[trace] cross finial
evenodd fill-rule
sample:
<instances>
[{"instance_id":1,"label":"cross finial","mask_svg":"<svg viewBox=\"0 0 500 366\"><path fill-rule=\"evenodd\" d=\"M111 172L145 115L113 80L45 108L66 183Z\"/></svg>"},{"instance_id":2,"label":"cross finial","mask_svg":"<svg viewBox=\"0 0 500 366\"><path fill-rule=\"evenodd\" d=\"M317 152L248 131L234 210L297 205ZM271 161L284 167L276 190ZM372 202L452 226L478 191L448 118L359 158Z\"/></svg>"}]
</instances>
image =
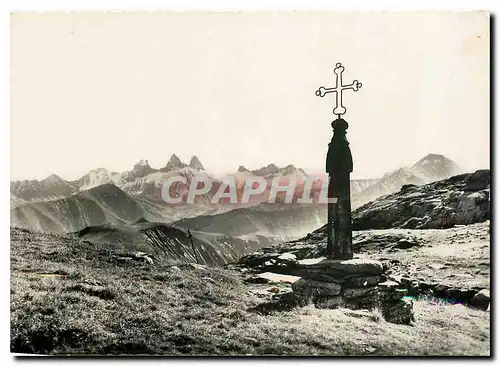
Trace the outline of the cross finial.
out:
<instances>
[{"instance_id":1,"label":"cross finial","mask_svg":"<svg viewBox=\"0 0 500 366\"><path fill-rule=\"evenodd\" d=\"M336 105L332 112L339 118L346 113L346 109L342 103L342 92L345 90L351 89L356 92L363 86L358 80L354 80L351 84L347 85L342 85L342 74L345 69L341 63L337 63L334 72L336 75L336 82L335 87L331 88L326 88L322 86L314 93L318 96L323 97L327 94L335 92L336 96Z\"/></svg>"}]
</instances>

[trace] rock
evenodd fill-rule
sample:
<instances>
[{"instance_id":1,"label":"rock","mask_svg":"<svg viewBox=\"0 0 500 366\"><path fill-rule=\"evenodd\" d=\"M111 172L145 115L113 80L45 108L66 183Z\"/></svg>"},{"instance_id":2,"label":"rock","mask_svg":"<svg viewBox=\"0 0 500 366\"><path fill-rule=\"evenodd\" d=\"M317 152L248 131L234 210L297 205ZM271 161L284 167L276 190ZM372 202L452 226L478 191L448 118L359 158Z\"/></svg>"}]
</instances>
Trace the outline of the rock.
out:
<instances>
[{"instance_id":1,"label":"rock","mask_svg":"<svg viewBox=\"0 0 500 366\"><path fill-rule=\"evenodd\" d=\"M341 285L334 283L322 282L301 278L292 285L293 291L298 294L309 297L324 296L335 296L340 294L341 290Z\"/></svg>"},{"instance_id":2,"label":"rock","mask_svg":"<svg viewBox=\"0 0 500 366\"><path fill-rule=\"evenodd\" d=\"M486 189L489 187L490 183L490 170L478 170L469 176L466 180L465 190L470 191L477 191L481 190Z\"/></svg>"},{"instance_id":3,"label":"rock","mask_svg":"<svg viewBox=\"0 0 500 366\"><path fill-rule=\"evenodd\" d=\"M278 311L287 311L291 310L296 307L301 306L307 306L308 302L307 298L303 297L292 292L287 292L280 295L277 300L261 303L247 310L251 312L256 312L260 314L266 315Z\"/></svg>"},{"instance_id":4,"label":"rock","mask_svg":"<svg viewBox=\"0 0 500 366\"><path fill-rule=\"evenodd\" d=\"M419 282L417 288L421 291L425 291L429 290L432 286L432 285L426 282L422 281L423 282Z\"/></svg>"},{"instance_id":5,"label":"rock","mask_svg":"<svg viewBox=\"0 0 500 366\"><path fill-rule=\"evenodd\" d=\"M383 266L381 262L373 260L361 259L352 259L348 260L326 260L313 264L308 265L300 264L298 269L302 278L308 278L308 274L323 274L335 278L343 279L350 276L349 275L362 277L363 276L380 276L383 271Z\"/></svg>"},{"instance_id":6,"label":"rock","mask_svg":"<svg viewBox=\"0 0 500 366\"><path fill-rule=\"evenodd\" d=\"M381 289L386 289L395 288L399 287L400 284L398 282L390 280L387 281L383 282L382 282L378 284L378 287Z\"/></svg>"},{"instance_id":7,"label":"rock","mask_svg":"<svg viewBox=\"0 0 500 366\"><path fill-rule=\"evenodd\" d=\"M451 228L455 225L468 225L473 223L484 222L490 218L489 185L489 171L479 171L471 174L464 174L407 189L403 189L395 193L382 196L354 210L352 214L352 229L357 231L361 230L398 228L419 229Z\"/></svg>"},{"instance_id":8,"label":"rock","mask_svg":"<svg viewBox=\"0 0 500 366\"><path fill-rule=\"evenodd\" d=\"M398 243L397 244L393 246L393 248L402 249L407 249L412 248L416 246L420 246L420 242L419 244L417 241L409 239L400 239Z\"/></svg>"},{"instance_id":9,"label":"rock","mask_svg":"<svg viewBox=\"0 0 500 366\"><path fill-rule=\"evenodd\" d=\"M417 188L417 185L413 184L404 184L403 186L402 184L400 191L407 191L412 189Z\"/></svg>"},{"instance_id":10,"label":"rock","mask_svg":"<svg viewBox=\"0 0 500 366\"><path fill-rule=\"evenodd\" d=\"M467 304L471 303L472 299L476 292L473 290L467 289L453 288L449 286L441 284L436 285L430 284L426 284L432 289L430 292L433 296L455 302L463 303ZM420 283L417 290L422 290L421 287L422 283Z\"/></svg>"},{"instance_id":11,"label":"rock","mask_svg":"<svg viewBox=\"0 0 500 366\"><path fill-rule=\"evenodd\" d=\"M370 287L371 286L377 285L380 281L381 277L379 276L370 276L366 277L353 277L349 279L345 279L347 280L343 283L343 286L350 288Z\"/></svg>"},{"instance_id":12,"label":"rock","mask_svg":"<svg viewBox=\"0 0 500 366\"><path fill-rule=\"evenodd\" d=\"M399 301L392 302L386 301L381 303L381 309L382 315L386 321L392 323L397 324L401 324L410 325L414 321L413 304L412 300L397 300Z\"/></svg>"},{"instance_id":13,"label":"rock","mask_svg":"<svg viewBox=\"0 0 500 366\"><path fill-rule=\"evenodd\" d=\"M281 292L281 289L279 287L275 286L273 287L271 287L266 290L268 292L274 293L277 294Z\"/></svg>"},{"instance_id":14,"label":"rock","mask_svg":"<svg viewBox=\"0 0 500 366\"><path fill-rule=\"evenodd\" d=\"M387 301L392 302L403 299L407 294L408 290L404 289L400 289L392 288L391 289L383 290L379 291L379 296L382 302L383 301Z\"/></svg>"},{"instance_id":15,"label":"rock","mask_svg":"<svg viewBox=\"0 0 500 366\"><path fill-rule=\"evenodd\" d=\"M248 294L256 296L260 298L265 298L270 296L271 295L267 292L262 290L250 290L249 289Z\"/></svg>"},{"instance_id":16,"label":"rock","mask_svg":"<svg viewBox=\"0 0 500 366\"><path fill-rule=\"evenodd\" d=\"M377 288L375 287L369 287L365 288L343 288L342 295L343 293L343 297L348 298L355 298L359 297L372 296L377 293Z\"/></svg>"},{"instance_id":17,"label":"rock","mask_svg":"<svg viewBox=\"0 0 500 366\"><path fill-rule=\"evenodd\" d=\"M345 297L343 299L343 306L348 309L356 310L361 309L373 309L377 307L379 303L379 296L377 290L367 293L363 296L349 298Z\"/></svg>"},{"instance_id":18,"label":"rock","mask_svg":"<svg viewBox=\"0 0 500 366\"><path fill-rule=\"evenodd\" d=\"M474 296L471 301L471 306L478 308L478 309L487 310L489 307L491 299L490 298L490 291L486 289L484 289L480 291L475 295Z\"/></svg>"},{"instance_id":19,"label":"rock","mask_svg":"<svg viewBox=\"0 0 500 366\"><path fill-rule=\"evenodd\" d=\"M280 295L278 300L282 307L283 308L292 308L298 306L304 306L308 304L307 298L299 295L293 292L286 292Z\"/></svg>"},{"instance_id":20,"label":"rock","mask_svg":"<svg viewBox=\"0 0 500 366\"><path fill-rule=\"evenodd\" d=\"M297 259L296 255L291 253L283 253L277 258L280 260L287 260L296 261Z\"/></svg>"},{"instance_id":21,"label":"rock","mask_svg":"<svg viewBox=\"0 0 500 366\"><path fill-rule=\"evenodd\" d=\"M314 301L315 307L319 308L320 309L335 309L343 306L344 305L344 301L342 297L343 296L322 296L324 297L319 297Z\"/></svg>"},{"instance_id":22,"label":"rock","mask_svg":"<svg viewBox=\"0 0 500 366\"><path fill-rule=\"evenodd\" d=\"M450 288L446 293L446 298L455 302L467 304L471 303L472 299L476 293L476 291L472 290L463 289L455 288Z\"/></svg>"},{"instance_id":23,"label":"rock","mask_svg":"<svg viewBox=\"0 0 500 366\"><path fill-rule=\"evenodd\" d=\"M406 276L401 277L401 281L402 286L408 289L412 288L413 280L405 275Z\"/></svg>"},{"instance_id":24,"label":"rock","mask_svg":"<svg viewBox=\"0 0 500 366\"><path fill-rule=\"evenodd\" d=\"M430 220L430 216L425 216L423 217L412 217L407 220L403 223L398 226L400 227L398 228L413 229L425 228L427 224L428 224Z\"/></svg>"},{"instance_id":25,"label":"rock","mask_svg":"<svg viewBox=\"0 0 500 366\"><path fill-rule=\"evenodd\" d=\"M270 282L270 280L259 275L255 275L245 279L246 284L247 283L256 284L265 284Z\"/></svg>"}]
</instances>

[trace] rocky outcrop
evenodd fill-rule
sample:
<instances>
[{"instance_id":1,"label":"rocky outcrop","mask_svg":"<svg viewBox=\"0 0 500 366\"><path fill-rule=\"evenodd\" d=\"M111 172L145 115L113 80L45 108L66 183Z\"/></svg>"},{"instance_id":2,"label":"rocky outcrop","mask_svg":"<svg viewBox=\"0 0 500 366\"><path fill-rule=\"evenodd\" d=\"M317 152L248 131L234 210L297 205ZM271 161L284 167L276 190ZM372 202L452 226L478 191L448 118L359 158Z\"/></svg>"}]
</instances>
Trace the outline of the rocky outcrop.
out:
<instances>
[{"instance_id":1,"label":"rocky outcrop","mask_svg":"<svg viewBox=\"0 0 500 366\"><path fill-rule=\"evenodd\" d=\"M161 169L160 170L160 171L165 172L167 172L178 169L181 169L187 166L187 165L182 162L176 154L173 154L170 158L165 167Z\"/></svg>"},{"instance_id":2,"label":"rocky outcrop","mask_svg":"<svg viewBox=\"0 0 500 366\"><path fill-rule=\"evenodd\" d=\"M474 173L455 176L448 179L421 186L411 185L405 185L399 192L382 197L359 208L353 212L353 230L397 228L421 229L436 228L448 228L457 225L466 225L485 221L490 218L490 211L489 170L482 170Z\"/></svg>"},{"instance_id":3,"label":"rocky outcrop","mask_svg":"<svg viewBox=\"0 0 500 366\"><path fill-rule=\"evenodd\" d=\"M45 179L39 181L37 180L29 180L15 181L10 183L10 191L12 196L19 199L29 202L30 201L40 201L60 198L69 196L78 191L78 188L72 183L66 181L54 174L53 174Z\"/></svg>"},{"instance_id":4,"label":"rocky outcrop","mask_svg":"<svg viewBox=\"0 0 500 366\"><path fill-rule=\"evenodd\" d=\"M145 176L154 172L158 170L152 168L149 164L147 160L140 160L139 162L135 164L132 170L127 172L123 173L123 179L128 182L132 181L139 178L145 177Z\"/></svg>"},{"instance_id":5,"label":"rocky outcrop","mask_svg":"<svg viewBox=\"0 0 500 366\"><path fill-rule=\"evenodd\" d=\"M266 166L256 170L253 170L252 173L257 176L265 176L273 174L277 174L279 172L279 168L274 164L270 164Z\"/></svg>"},{"instance_id":6,"label":"rocky outcrop","mask_svg":"<svg viewBox=\"0 0 500 366\"><path fill-rule=\"evenodd\" d=\"M478 308L483 310L487 310L489 308L490 304L490 291L486 289L484 289L475 294L471 301L471 305Z\"/></svg>"},{"instance_id":7,"label":"rocky outcrop","mask_svg":"<svg viewBox=\"0 0 500 366\"><path fill-rule=\"evenodd\" d=\"M457 164L442 155L436 154L428 154L410 167L405 166L391 172L387 173L380 179L359 192L352 189L352 207L357 208L382 196L394 193L398 191L403 187L407 185L421 185L448 178L458 174L460 170Z\"/></svg>"},{"instance_id":8,"label":"rocky outcrop","mask_svg":"<svg viewBox=\"0 0 500 366\"><path fill-rule=\"evenodd\" d=\"M205 170L204 167L199 159L195 154L194 156L192 156L190 161L189 166L190 167L196 170Z\"/></svg>"}]
</instances>

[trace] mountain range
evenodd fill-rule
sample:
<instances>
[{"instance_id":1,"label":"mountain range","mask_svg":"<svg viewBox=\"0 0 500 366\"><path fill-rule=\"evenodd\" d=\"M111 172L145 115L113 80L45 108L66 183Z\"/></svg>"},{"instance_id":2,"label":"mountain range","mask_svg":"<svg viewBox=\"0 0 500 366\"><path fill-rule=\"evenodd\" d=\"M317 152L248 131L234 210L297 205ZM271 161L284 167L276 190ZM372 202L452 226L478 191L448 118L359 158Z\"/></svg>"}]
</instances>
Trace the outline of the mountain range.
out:
<instances>
[{"instance_id":1,"label":"mountain range","mask_svg":"<svg viewBox=\"0 0 500 366\"><path fill-rule=\"evenodd\" d=\"M269 189L246 204L214 204L209 202L225 177L217 178L205 171L201 162L196 156L192 157L189 164L184 164L174 153L164 168L154 169L144 160L139 161L131 170L122 173L110 172L102 168L93 170L76 181L66 181L56 175L40 180L28 180L11 182L11 226L34 229L38 231L62 233L75 232L90 227L103 226L117 228L125 228L138 222L153 222L172 225L182 229L189 229L209 235L225 236L240 240L250 240L254 249L259 245L253 242L270 243L297 238L326 223L326 208L322 205L301 204L267 203ZM377 179L351 180L352 205L354 209L381 196L399 191L406 183L419 185L447 178L456 174L460 170L453 161L441 155L430 154L409 167L402 167ZM194 176L202 176L212 179L213 187L208 193L197 198L193 204L168 204L161 199L159 186L163 180L176 175L186 177L186 183L176 182L172 185L173 195L185 197L190 183ZM289 165L282 168L270 164L259 169L251 170L241 166L232 175L237 183L238 195L247 176L259 176L269 181L277 177L284 183L293 176L298 182L297 192L301 192L303 182L307 175L302 169ZM318 194L322 181L315 181L312 190L312 195Z\"/></svg>"}]
</instances>

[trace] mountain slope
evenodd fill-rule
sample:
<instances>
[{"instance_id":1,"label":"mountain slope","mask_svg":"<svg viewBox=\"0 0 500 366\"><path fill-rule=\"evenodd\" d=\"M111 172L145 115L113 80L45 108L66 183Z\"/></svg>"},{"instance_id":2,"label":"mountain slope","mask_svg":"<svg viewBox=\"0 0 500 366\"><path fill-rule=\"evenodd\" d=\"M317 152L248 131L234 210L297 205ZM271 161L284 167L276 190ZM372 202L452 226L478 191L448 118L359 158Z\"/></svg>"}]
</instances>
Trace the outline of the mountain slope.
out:
<instances>
[{"instance_id":1,"label":"mountain slope","mask_svg":"<svg viewBox=\"0 0 500 366\"><path fill-rule=\"evenodd\" d=\"M381 196L397 192L404 185L409 184L420 185L448 178L459 173L460 170L457 164L442 155L434 154L429 154L417 162L411 167L402 167L390 173L386 173L381 179L362 190L352 197L352 207L356 208Z\"/></svg>"},{"instance_id":2,"label":"mountain slope","mask_svg":"<svg viewBox=\"0 0 500 366\"><path fill-rule=\"evenodd\" d=\"M141 178L157 171L156 169L151 168L147 160L140 160L139 162L135 164L132 170L124 173L122 175L122 179L128 182L130 182L136 179Z\"/></svg>"},{"instance_id":3,"label":"mountain slope","mask_svg":"<svg viewBox=\"0 0 500 366\"><path fill-rule=\"evenodd\" d=\"M15 181L10 183L10 193L16 198L28 201L39 201L59 198L68 196L74 193L79 189L74 185L66 181L54 174L52 174L47 178L39 181L37 180L29 180Z\"/></svg>"},{"instance_id":4,"label":"mountain slope","mask_svg":"<svg viewBox=\"0 0 500 366\"><path fill-rule=\"evenodd\" d=\"M485 221L490 218L490 170L482 170L471 174L463 174L439 181L420 186L406 185L398 192L382 197L359 208L353 212L353 230L396 228L448 228L457 225L466 225Z\"/></svg>"},{"instance_id":5,"label":"mountain slope","mask_svg":"<svg viewBox=\"0 0 500 366\"><path fill-rule=\"evenodd\" d=\"M275 294L269 290L289 291L289 285L247 284L241 273L227 269L190 264L173 265L156 261L153 265L130 254L98 249L84 241L51 234L43 234L11 228L10 335L10 352L59 355L121 355L125 354L178 356L183 355L288 355L391 356L418 355L471 355L490 354L490 313L464 307L416 300L415 305L416 326L403 326L381 321L379 313L344 309L324 310L309 306L288 311L276 311L264 316L254 310L273 300Z\"/></svg>"},{"instance_id":6,"label":"mountain slope","mask_svg":"<svg viewBox=\"0 0 500 366\"><path fill-rule=\"evenodd\" d=\"M171 225L143 220L136 223L117 226L94 226L88 227L73 234L79 238L92 243L98 248L104 248L108 250L132 252L142 252L146 253L155 260L160 260L164 262L175 263L183 262L192 263L197 261L202 264L215 265L222 265L234 261L247 254L271 243L264 238L250 239L236 238L221 234L208 233L192 230L193 242L196 252L196 257L188 237L187 231Z\"/></svg>"},{"instance_id":7,"label":"mountain slope","mask_svg":"<svg viewBox=\"0 0 500 366\"><path fill-rule=\"evenodd\" d=\"M235 237L251 237L256 235L265 236L273 239L273 241L280 240L288 240L300 237L313 229L326 222L326 210L325 206L304 204L274 204L262 203L256 206L234 209L225 213L209 215L202 215L197 217L184 219L175 222L174 225L185 228L207 232L220 233Z\"/></svg>"},{"instance_id":8,"label":"mountain slope","mask_svg":"<svg viewBox=\"0 0 500 366\"><path fill-rule=\"evenodd\" d=\"M119 224L135 221L147 215L136 201L116 186L111 184L105 184L64 198L51 201L31 203L19 206L11 210L11 226L30 228L40 231L63 232L76 231L92 225Z\"/></svg>"},{"instance_id":9,"label":"mountain slope","mask_svg":"<svg viewBox=\"0 0 500 366\"><path fill-rule=\"evenodd\" d=\"M96 187L100 185L111 183L112 184L119 185L123 183L123 179L121 173L111 172L103 168L99 168L90 171L86 174L73 183L79 188L80 191L90 189Z\"/></svg>"}]
</instances>

